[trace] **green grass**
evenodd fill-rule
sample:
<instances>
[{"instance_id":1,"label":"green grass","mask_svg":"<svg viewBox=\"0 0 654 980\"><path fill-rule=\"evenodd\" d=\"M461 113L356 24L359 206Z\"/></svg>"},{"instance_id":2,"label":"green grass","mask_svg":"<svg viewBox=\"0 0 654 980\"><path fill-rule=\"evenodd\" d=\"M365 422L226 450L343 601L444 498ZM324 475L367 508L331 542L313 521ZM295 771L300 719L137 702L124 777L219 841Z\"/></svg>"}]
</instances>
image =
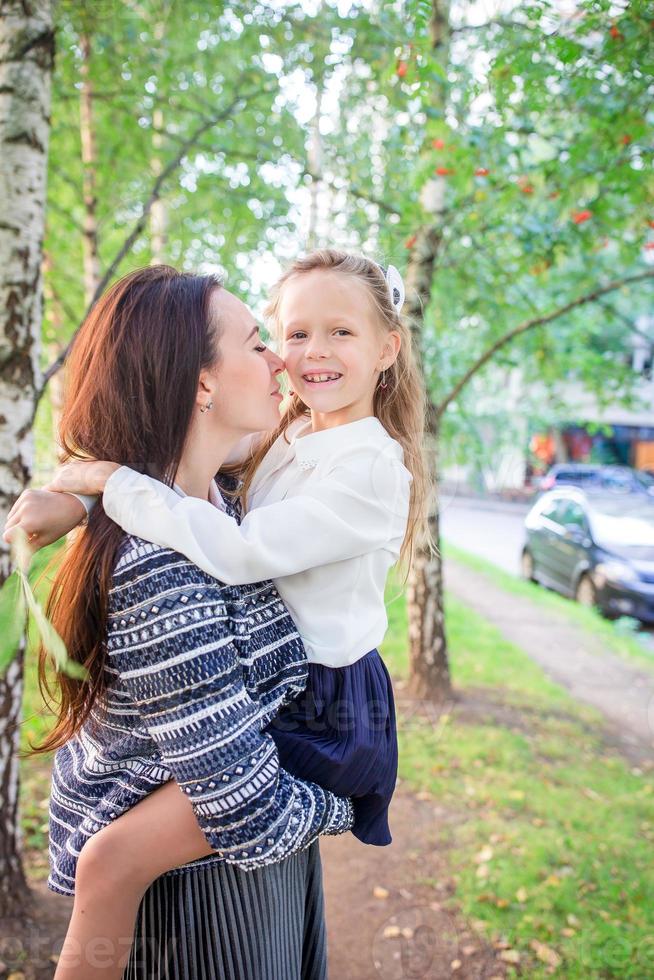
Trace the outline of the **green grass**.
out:
<instances>
[{"instance_id":1,"label":"green grass","mask_svg":"<svg viewBox=\"0 0 654 980\"><path fill-rule=\"evenodd\" d=\"M636 770L601 744L599 715L591 708L579 706L518 649L507 643L496 629L459 602L449 597L446 604L451 666L454 685L463 700L452 705L437 726L417 717L399 716L400 778L413 790L429 793L453 818L443 822L442 845L458 888L452 900L488 939L503 939L520 957L520 973L536 980L551 975L553 969L538 957L559 957L555 974L573 980L600 978L639 980L654 975L654 880L651 872L654 837L654 779ZM390 629L383 652L395 677L406 676L404 601L396 598L389 606ZM466 713L466 693L500 712L499 720L486 720L482 712Z\"/></svg>"},{"instance_id":2,"label":"green grass","mask_svg":"<svg viewBox=\"0 0 654 980\"><path fill-rule=\"evenodd\" d=\"M625 617L613 622L605 618L596 610L590 609L540 585L522 579L508 573L487 560L472 554L446 541L441 547L445 560L449 557L477 572L484 574L507 593L528 599L567 618L572 622L598 638L609 651L625 659L634 660L654 673L654 650L650 649L633 634L634 620Z\"/></svg>"}]
</instances>

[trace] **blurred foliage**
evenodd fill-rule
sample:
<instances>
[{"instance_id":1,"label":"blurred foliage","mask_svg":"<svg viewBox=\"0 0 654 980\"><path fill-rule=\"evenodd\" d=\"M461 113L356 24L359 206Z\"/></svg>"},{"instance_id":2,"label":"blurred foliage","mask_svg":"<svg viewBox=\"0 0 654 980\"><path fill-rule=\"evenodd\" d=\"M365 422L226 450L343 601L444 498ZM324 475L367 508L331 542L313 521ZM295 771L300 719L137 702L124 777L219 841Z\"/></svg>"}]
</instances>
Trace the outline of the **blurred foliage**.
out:
<instances>
[{"instance_id":1,"label":"blurred foliage","mask_svg":"<svg viewBox=\"0 0 654 980\"><path fill-rule=\"evenodd\" d=\"M448 44L432 49L428 29L433 6L424 0L253 4L178 0L63 2L59 5L58 53L53 102L46 246L48 287L44 340L62 346L84 315L82 260L83 195L80 132L81 36L90 37L96 147L96 206L101 270L109 268L152 192L155 159L165 168L204 122L208 128L186 151L161 188L168 222L165 258L180 267L224 271L232 290L257 305L283 262L304 249L308 188L318 179L321 205L316 241L363 249L405 268L417 230L437 221L440 239L431 299L425 312L424 353L431 392L437 403L484 350L513 326L614 280L643 271L654 257L652 151L654 32L651 4L583 0L567 9L548 0L452 6ZM628 357L636 316L651 307L651 279L570 313L502 348L447 415L443 435L471 446L469 421L485 394L495 397L489 416L511 426L511 410L502 415L501 392L516 369L526 383L525 412L546 416L561 409L561 380L581 383L607 403L629 397L634 380ZM153 257L148 223L116 271L123 273ZM322 95L320 170L308 163L315 96ZM39 415L40 430L52 439L46 403ZM435 216L432 200L443 192L445 208ZM543 384L551 401L543 404Z\"/></svg>"}]
</instances>

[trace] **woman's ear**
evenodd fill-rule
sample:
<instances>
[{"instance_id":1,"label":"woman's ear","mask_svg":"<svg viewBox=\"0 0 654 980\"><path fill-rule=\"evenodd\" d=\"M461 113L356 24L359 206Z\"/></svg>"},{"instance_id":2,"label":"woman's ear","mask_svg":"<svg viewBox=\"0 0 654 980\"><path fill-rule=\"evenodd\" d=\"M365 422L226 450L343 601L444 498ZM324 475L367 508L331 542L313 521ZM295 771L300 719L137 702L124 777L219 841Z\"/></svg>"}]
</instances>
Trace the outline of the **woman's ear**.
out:
<instances>
[{"instance_id":1,"label":"woman's ear","mask_svg":"<svg viewBox=\"0 0 654 980\"><path fill-rule=\"evenodd\" d=\"M215 376L208 371L202 371L199 377L196 398L196 403L202 406L206 404L214 399L217 393L218 387Z\"/></svg>"}]
</instances>

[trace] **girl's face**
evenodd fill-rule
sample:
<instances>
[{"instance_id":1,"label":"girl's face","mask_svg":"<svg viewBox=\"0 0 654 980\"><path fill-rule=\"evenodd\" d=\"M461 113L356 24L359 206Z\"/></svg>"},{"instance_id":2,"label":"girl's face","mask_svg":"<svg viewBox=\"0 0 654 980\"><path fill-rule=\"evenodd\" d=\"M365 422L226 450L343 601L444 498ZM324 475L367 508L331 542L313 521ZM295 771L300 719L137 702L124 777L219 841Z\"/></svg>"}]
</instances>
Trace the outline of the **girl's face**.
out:
<instances>
[{"instance_id":1,"label":"girl's face","mask_svg":"<svg viewBox=\"0 0 654 980\"><path fill-rule=\"evenodd\" d=\"M329 270L315 270L292 277L284 286L280 303L279 315L284 357L292 388L312 411L314 417L331 416L323 421L334 425L356 420L373 414L373 398L380 371L394 363L399 350L400 336L395 332L382 330L378 324L367 287L359 279Z\"/></svg>"},{"instance_id":2,"label":"girl's face","mask_svg":"<svg viewBox=\"0 0 654 980\"><path fill-rule=\"evenodd\" d=\"M279 410L282 397L276 376L284 369L283 361L267 348L260 339L258 325L249 309L237 297L222 288L214 291L210 300L211 315L218 328L218 347L220 354L217 367L201 372L197 401L202 405L213 399L214 409L202 416L207 422L238 437L255 432L273 429L279 422Z\"/></svg>"}]
</instances>

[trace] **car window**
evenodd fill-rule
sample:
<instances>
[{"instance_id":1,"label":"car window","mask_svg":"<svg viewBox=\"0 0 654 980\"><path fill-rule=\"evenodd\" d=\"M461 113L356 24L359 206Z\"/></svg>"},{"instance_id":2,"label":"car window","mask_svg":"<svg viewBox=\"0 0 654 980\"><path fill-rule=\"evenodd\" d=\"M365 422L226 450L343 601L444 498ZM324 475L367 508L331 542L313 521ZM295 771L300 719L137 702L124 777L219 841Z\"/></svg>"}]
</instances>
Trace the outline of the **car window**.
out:
<instances>
[{"instance_id":1,"label":"car window","mask_svg":"<svg viewBox=\"0 0 654 980\"><path fill-rule=\"evenodd\" d=\"M562 523L557 517L562 505L567 502L558 499L554 499L546 502L541 511L541 516L546 518L556 523Z\"/></svg>"},{"instance_id":2,"label":"car window","mask_svg":"<svg viewBox=\"0 0 654 980\"><path fill-rule=\"evenodd\" d=\"M581 506L574 501L562 501L562 506L559 515L559 522L564 525L575 525L585 530L586 528L586 520L584 512Z\"/></svg>"},{"instance_id":3,"label":"car window","mask_svg":"<svg viewBox=\"0 0 654 980\"><path fill-rule=\"evenodd\" d=\"M597 480L597 471L562 471L556 474L556 483L572 483L576 485L593 482Z\"/></svg>"}]
</instances>

